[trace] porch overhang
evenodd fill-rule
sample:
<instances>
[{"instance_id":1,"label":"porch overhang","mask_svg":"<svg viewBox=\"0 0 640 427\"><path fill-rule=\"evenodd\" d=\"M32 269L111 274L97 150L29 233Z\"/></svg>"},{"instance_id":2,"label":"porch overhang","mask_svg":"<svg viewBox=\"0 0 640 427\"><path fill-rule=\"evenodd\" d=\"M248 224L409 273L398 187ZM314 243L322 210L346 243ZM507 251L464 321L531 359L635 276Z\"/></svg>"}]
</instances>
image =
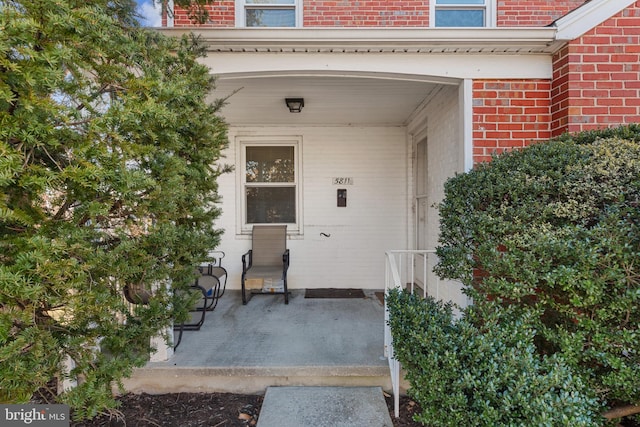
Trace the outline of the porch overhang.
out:
<instances>
[{"instance_id":1,"label":"porch overhang","mask_svg":"<svg viewBox=\"0 0 640 427\"><path fill-rule=\"evenodd\" d=\"M426 29L410 28L292 28L283 29L263 28L165 28L157 30L172 37L193 33L199 36L209 52L238 52L247 53L254 52L287 53L291 52L314 53L384 53L467 54L536 54L553 54L565 43L556 39L557 28L552 27L535 27L529 28L430 28Z\"/></svg>"},{"instance_id":2,"label":"porch overhang","mask_svg":"<svg viewBox=\"0 0 640 427\"><path fill-rule=\"evenodd\" d=\"M193 33L199 37L208 52L201 60L217 77L215 97L231 97L223 112L225 118L232 126L279 126L316 125L405 126L443 85L457 85L472 79L550 79L552 75L552 56L562 45L556 41L556 29L551 27L536 28L306 28L159 28L163 34L176 37ZM283 107L286 96L304 97L305 109L303 114L292 115Z\"/></svg>"}]
</instances>

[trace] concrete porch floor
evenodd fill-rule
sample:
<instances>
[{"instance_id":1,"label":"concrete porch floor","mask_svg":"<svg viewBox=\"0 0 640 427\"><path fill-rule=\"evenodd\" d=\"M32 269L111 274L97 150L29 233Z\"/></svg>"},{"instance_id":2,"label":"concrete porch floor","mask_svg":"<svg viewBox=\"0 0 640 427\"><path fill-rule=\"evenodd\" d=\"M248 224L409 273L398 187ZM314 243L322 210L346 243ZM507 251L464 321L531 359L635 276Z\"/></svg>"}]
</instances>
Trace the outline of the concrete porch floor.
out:
<instances>
[{"instance_id":1,"label":"concrete porch floor","mask_svg":"<svg viewBox=\"0 0 640 427\"><path fill-rule=\"evenodd\" d=\"M365 290L365 298L327 299L305 299L303 290L292 290L287 306L282 295L255 295L246 306L242 305L240 291L227 290L214 311L207 313L205 323L199 331L185 331L182 340L173 357L166 361L149 363L124 382L125 388L132 392L160 393L179 392L223 392L263 394L268 386L378 386L385 390L392 389L388 365L384 355L384 307L375 294L375 290Z\"/></svg>"}]
</instances>

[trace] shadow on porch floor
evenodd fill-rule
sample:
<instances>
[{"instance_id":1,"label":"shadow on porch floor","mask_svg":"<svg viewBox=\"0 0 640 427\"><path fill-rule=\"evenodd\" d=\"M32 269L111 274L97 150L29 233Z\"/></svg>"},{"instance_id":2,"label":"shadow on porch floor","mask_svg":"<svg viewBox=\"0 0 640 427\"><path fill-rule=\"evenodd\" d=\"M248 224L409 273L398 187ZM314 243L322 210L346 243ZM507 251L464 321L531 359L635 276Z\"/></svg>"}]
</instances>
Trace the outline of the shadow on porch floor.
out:
<instances>
[{"instance_id":1,"label":"shadow on porch floor","mask_svg":"<svg viewBox=\"0 0 640 427\"><path fill-rule=\"evenodd\" d=\"M391 388L388 365L384 355L384 308L373 290L365 290L365 298L325 299L305 299L303 290L292 290L288 305L284 304L282 295L255 295L246 306L242 305L240 291L227 290L214 311L208 313L201 331L185 332L181 343L173 357L163 362L152 362L142 369L136 370L131 378L125 381L125 389L134 392L160 393L175 392L207 392L264 393L267 386L379 386L386 390Z\"/></svg>"}]
</instances>

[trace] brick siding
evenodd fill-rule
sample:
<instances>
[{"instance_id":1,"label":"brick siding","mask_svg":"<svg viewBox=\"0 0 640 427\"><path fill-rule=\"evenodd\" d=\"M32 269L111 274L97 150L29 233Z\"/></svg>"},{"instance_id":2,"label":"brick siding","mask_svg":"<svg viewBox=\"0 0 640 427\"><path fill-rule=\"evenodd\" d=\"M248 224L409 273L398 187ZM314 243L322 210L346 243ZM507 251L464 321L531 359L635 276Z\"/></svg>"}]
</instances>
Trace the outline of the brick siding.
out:
<instances>
[{"instance_id":1,"label":"brick siding","mask_svg":"<svg viewBox=\"0 0 640 427\"><path fill-rule=\"evenodd\" d=\"M569 44L553 56L553 81L528 81L510 80L474 82L473 121L474 157L475 162L488 160L492 154L555 136L567 131L572 132L640 122L640 0L636 3ZM429 1L371 0L354 1L344 0L304 0L304 27L427 27L429 20ZM583 4L584 0L563 1L557 0L496 0L498 7L497 26L506 27L547 25ZM234 1L222 0L209 6L210 20L204 27L233 27L235 23ZM192 25L184 11L177 9L173 25L180 27Z\"/></svg>"},{"instance_id":2,"label":"brick siding","mask_svg":"<svg viewBox=\"0 0 640 427\"><path fill-rule=\"evenodd\" d=\"M235 1L231 0L217 0L207 7L209 18L208 22L203 24L196 24L190 19L187 11L179 7L176 7L174 12L174 27L181 27L215 28L228 27L235 27ZM163 26L167 25L166 15L163 19Z\"/></svg>"},{"instance_id":3,"label":"brick siding","mask_svg":"<svg viewBox=\"0 0 640 427\"><path fill-rule=\"evenodd\" d=\"M304 27L429 27L429 1L420 1L382 0L370 1L330 0L304 0Z\"/></svg>"},{"instance_id":4,"label":"brick siding","mask_svg":"<svg viewBox=\"0 0 640 427\"><path fill-rule=\"evenodd\" d=\"M429 0L303 0L303 27L429 27ZM497 26L502 27L529 26L545 26L581 5L585 0L497 0ZM186 27L190 26L202 28L213 27L235 27L235 10L234 1L226 0L219 0L208 6L210 21L204 24L194 24L189 18L185 9L175 8L174 27ZM163 25L167 22L165 17Z\"/></svg>"},{"instance_id":5,"label":"brick siding","mask_svg":"<svg viewBox=\"0 0 640 427\"><path fill-rule=\"evenodd\" d=\"M537 26L546 26L583 4L585 0L562 1L558 0L498 0L497 23L498 27Z\"/></svg>"},{"instance_id":6,"label":"brick siding","mask_svg":"<svg viewBox=\"0 0 640 427\"><path fill-rule=\"evenodd\" d=\"M551 130L554 137L566 131L574 132L640 122L640 0L631 7L618 14L571 43L554 55L554 69L551 112L552 116Z\"/></svg>"},{"instance_id":7,"label":"brick siding","mask_svg":"<svg viewBox=\"0 0 640 427\"><path fill-rule=\"evenodd\" d=\"M546 80L476 80L473 84L473 151L474 163L490 160L492 155L516 148L521 148L533 142L548 139L550 135L550 93L551 83Z\"/></svg>"}]
</instances>

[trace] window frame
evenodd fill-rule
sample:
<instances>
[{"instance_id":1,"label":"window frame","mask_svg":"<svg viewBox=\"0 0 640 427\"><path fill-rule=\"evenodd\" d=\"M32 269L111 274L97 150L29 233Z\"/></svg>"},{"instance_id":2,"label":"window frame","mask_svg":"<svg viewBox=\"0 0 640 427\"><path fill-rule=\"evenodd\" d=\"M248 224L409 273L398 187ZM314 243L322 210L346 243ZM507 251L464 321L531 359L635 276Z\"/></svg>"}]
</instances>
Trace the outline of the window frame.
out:
<instances>
[{"instance_id":1,"label":"window frame","mask_svg":"<svg viewBox=\"0 0 640 427\"><path fill-rule=\"evenodd\" d=\"M303 193L302 182L302 136L236 136L237 148L237 190L236 194L237 212L237 234L251 234L254 223L247 223L247 188L253 186L286 186L291 185L295 187L295 223L281 223L287 225L287 234L303 234L303 204L302 197ZM246 155L247 147L268 147L271 146L282 146L293 147L294 151L293 157L294 163L294 179L293 183L282 183L268 184L247 183L246 176ZM280 223L268 223L271 224L282 224Z\"/></svg>"},{"instance_id":2,"label":"window frame","mask_svg":"<svg viewBox=\"0 0 640 427\"><path fill-rule=\"evenodd\" d=\"M243 28L297 28L302 27L303 17L303 0L294 0L294 4L261 4L249 3L245 0L237 0L235 3L235 17L236 27ZM247 27L246 22L246 9L294 9L295 23L293 27Z\"/></svg>"},{"instance_id":3,"label":"window frame","mask_svg":"<svg viewBox=\"0 0 640 427\"><path fill-rule=\"evenodd\" d=\"M438 5L436 0L430 0L430 27L435 28L492 28L497 26L497 22L496 18L497 14L497 0L484 0L484 4L466 4L462 3L456 4L446 4ZM481 9L485 11L485 25L482 27L436 27L436 14L437 10L465 10L463 9L472 10L479 10Z\"/></svg>"}]
</instances>

